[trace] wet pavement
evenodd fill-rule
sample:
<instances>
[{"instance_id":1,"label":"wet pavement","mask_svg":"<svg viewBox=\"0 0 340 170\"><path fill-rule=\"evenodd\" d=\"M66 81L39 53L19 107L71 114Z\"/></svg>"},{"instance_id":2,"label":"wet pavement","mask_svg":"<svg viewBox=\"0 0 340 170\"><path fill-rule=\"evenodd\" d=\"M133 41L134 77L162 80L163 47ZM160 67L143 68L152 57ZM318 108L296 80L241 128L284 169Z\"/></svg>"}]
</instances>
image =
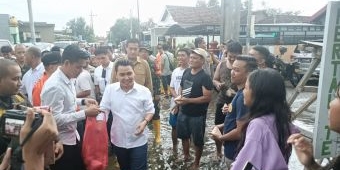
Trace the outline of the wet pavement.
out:
<instances>
[{"instance_id":1,"label":"wet pavement","mask_svg":"<svg viewBox=\"0 0 340 170\"><path fill-rule=\"evenodd\" d=\"M162 142L158 145L153 142L154 138L152 131L152 126L149 126L150 132L149 136L148 149L148 165L149 169L154 170L188 170L191 165L193 161L185 163L183 160L181 141L179 140L178 146L178 150L177 154L173 152L172 148L171 131L171 127L168 122L169 118L169 104L170 100L162 97L161 104L161 136ZM213 128L214 122L215 103L214 101L210 103L207 116L206 127L205 143L201 160L200 169L205 170L213 170L226 169L224 162L219 162L214 160L215 152L215 144L208 133ZM310 107L299 116L294 122L296 124L303 127L308 130L312 131L314 124L314 113L316 104L314 102ZM298 161L295 154L293 153L290 159L289 165L289 169L294 170L299 170L304 168ZM312 93L303 93L298 96L296 101L292 106L292 110L296 110ZM287 85L287 96L289 97L293 91L293 87ZM194 151L191 146L190 152L191 156L194 156ZM109 169L118 169L112 167L112 161L110 161L110 165Z\"/></svg>"}]
</instances>

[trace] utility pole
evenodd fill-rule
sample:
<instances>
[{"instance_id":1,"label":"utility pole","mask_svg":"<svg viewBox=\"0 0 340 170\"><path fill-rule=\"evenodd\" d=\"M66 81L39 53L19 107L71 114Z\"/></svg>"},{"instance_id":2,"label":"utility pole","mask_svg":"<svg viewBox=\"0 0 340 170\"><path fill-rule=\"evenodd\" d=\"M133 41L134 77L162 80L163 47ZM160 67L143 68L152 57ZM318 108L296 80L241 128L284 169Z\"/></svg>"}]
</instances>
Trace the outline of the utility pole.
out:
<instances>
[{"instance_id":1,"label":"utility pole","mask_svg":"<svg viewBox=\"0 0 340 170\"><path fill-rule=\"evenodd\" d=\"M246 40L246 51L249 51L250 45L250 38L251 28L251 24L252 8L252 0L248 0L247 13L247 28L246 37L247 35Z\"/></svg>"},{"instance_id":2,"label":"utility pole","mask_svg":"<svg viewBox=\"0 0 340 170\"><path fill-rule=\"evenodd\" d=\"M239 0L221 0L222 16L222 21L220 31L220 40L221 42L225 42L227 40L232 39L238 41L239 39L240 21L240 17L241 1Z\"/></svg>"},{"instance_id":3,"label":"utility pole","mask_svg":"<svg viewBox=\"0 0 340 170\"><path fill-rule=\"evenodd\" d=\"M246 46L246 51L249 51L250 41L251 24L251 11L252 7L253 3L252 5L252 0L248 0L247 19L247 31Z\"/></svg>"},{"instance_id":4,"label":"utility pole","mask_svg":"<svg viewBox=\"0 0 340 170\"><path fill-rule=\"evenodd\" d=\"M132 18L133 20L132 15L132 9L130 9L130 38L134 38L133 35L133 25Z\"/></svg>"},{"instance_id":5,"label":"utility pole","mask_svg":"<svg viewBox=\"0 0 340 170\"><path fill-rule=\"evenodd\" d=\"M90 18L90 25L92 30L94 31L93 23L94 21L93 22L93 17L98 16L94 14L93 14L91 9Z\"/></svg>"},{"instance_id":6,"label":"utility pole","mask_svg":"<svg viewBox=\"0 0 340 170\"><path fill-rule=\"evenodd\" d=\"M28 7L29 17L30 26L31 34L31 42L32 44L36 44L35 30L33 16L32 9L32 5L31 0L27 0Z\"/></svg>"},{"instance_id":7,"label":"utility pole","mask_svg":"<svg viewBox=\"0 0 340 170\"><path fill-rule=\"evenodd\" d=\"M137 27L138 38L140 41L141 37L140 24L140 17L139 4L139 0L137 0L137 8L138 22L138 29Z\"/></svg>"}]
</instances>

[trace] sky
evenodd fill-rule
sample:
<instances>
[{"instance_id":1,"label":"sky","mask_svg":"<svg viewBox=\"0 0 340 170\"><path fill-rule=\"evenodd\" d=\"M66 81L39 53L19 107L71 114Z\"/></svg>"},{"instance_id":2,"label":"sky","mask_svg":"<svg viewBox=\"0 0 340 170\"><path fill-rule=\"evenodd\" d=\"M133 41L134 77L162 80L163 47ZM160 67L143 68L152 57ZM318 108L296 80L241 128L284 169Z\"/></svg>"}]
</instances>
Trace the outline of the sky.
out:
<instances>
[{"instance_id":1,"label":"sky","mask_svg":"<svg viewBox=\"0 0 340 170\"><path fill-rule=\"evenodd\" d=\"M94 30L95 34L101 36L106 36L106 32L114 25L116 20L123 17L127 18L131 16L131 15L137 18L137 0L58 0L54 1L48 0L32 0L33 18L35 22L45 22L55 24L55 30L61 30L66 28L66 23L73 18L84 17L88 25L90 25L91 18L90 16L92 11ZM253 10L263 9L263 2L265 2L265 6L271 8L279 8L283 11L300 11L302 15L311 16L328 3L328 0L253 0ZM165 9L165 5L192 6L196 5L197 0L139 0L139 13L141 22L147 21L151 17L156 23L160 21L162 15ZM0 13L15 16L18 20L25 21L29 21L27 2L27 0L0 0Z\"/></svg>"}]
</instances>

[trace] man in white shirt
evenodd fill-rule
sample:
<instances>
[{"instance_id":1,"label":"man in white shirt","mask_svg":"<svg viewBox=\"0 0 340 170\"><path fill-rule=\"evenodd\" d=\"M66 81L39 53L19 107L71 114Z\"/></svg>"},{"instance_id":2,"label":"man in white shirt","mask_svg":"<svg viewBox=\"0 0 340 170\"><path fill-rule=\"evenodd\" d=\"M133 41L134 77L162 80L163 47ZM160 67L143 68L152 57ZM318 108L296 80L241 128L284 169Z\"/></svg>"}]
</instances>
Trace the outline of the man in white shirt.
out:
<instances>
[{"instance_id":1,"label":"man in white shirt","mask_svg":"<svg viewBox=\"0 0 340 170\"><path fill-rule=\"evenodd\" d=\"M107 86L100 104L100 108L104 111L106 116L111 111L113 116L113 120L111 128L111 142L113 145L113 149L121 169L147 169L147 150L148 130L146 126L152 119L154 112L153 98L149 89L135 82L135 75L132 63L128 60L122 59L116 61L115 67L116 77L119 82L114 83ZM97 115L97 120L104 120L104 114Z\"/></svg>"},{"instance_id":2,"label":"man in white shirt","mask_svg":"<svg viewBox=\"0 0 340 170\"><path fill-rule=\"evenodd\" d=\"M113 67L113 62L110 61L109 56L110 55L108 49L106 48L101 47L95 50L95 56L99 61L101 65L96 68L94 72L94 78L95 92L97 100L98 101L100 101L105 89L106 85L111 84L111 75Z\"/></svg>"},{"instance_id":3,"label":"man in white shirt","mask_svg":"<svg viewBox=\"0 0 340 170\"><path fill-rule=\"evenodd\" d=\"M171 100L170 106L171 112L170 110L169 124L171 125L172 129L171 133L173 146L173 151L175 155L177 153L178 143L176 129L177 119L177 115L179 110L179 106L175 104L174 99L178 97L179 94L180 96L179 88L180 90L180 85L184 71L189 67L190 50L188 49L179 49L177 53L178 65L180 67L178 67L172 72L170 86L170 92L172 97Z\"/></svg>"},{"instance_id":4,"label":"man in white shirt","mask_svg":"<svg viewBox=\"0 0 340 170\"><path fill-rule=\"evenodd\" d=\"M79 135L76 129L78 121L84 120L88 116L97 116L100 111L96 101L92 99L82 99L76 98L76 93L74 85L74 80L82 71L88 57L87 53L83 51L76 45L68 45L65 49L62 55L62 64L50 77L45 83L41 93L41 101L42 105L50 106L54 117L56 121L59 133L59 140L63 143L64 153L60 159L50 168L53 170L84 170L85 168L83 163L79 141ZM78 111L76 111L78 105L88 105L87 109Z\"/></svg>"},{"instance_id":5,"label":"man in white shirt","mask_svg":"<svg viewBox=\"0 0 340 170\"><path fill-rule=\"evenodd\" d=\"M86 66L83 69L83 70L77 78L76 80L76 84L75 85L77 94L76 97L79 98L89 98L96 99L95 97L95 93L94 91L95 87L93 82L91 76L90 72L87 70L85 69L88 68L89 62L89 58L86 62Z\"/></svg>"},{"instance_id":6,"label":"man in white shirt","mask_svg":"<svg viewBox=\"0 0 340 170\"><path fill-rule=\"evenodd\" d=\"M22 79L22 85L20 89L20 92L23 94L27 95L28 97L29 102L32 103L33 99L32 98L32 94L33 88L35 84L40 78L43 74L45 70L44 67L43 63L41 61L41 52L39 48L35 47L29 47L25 53L25 62L30 68L25 74Z\"/></svg>"}]
</instances>

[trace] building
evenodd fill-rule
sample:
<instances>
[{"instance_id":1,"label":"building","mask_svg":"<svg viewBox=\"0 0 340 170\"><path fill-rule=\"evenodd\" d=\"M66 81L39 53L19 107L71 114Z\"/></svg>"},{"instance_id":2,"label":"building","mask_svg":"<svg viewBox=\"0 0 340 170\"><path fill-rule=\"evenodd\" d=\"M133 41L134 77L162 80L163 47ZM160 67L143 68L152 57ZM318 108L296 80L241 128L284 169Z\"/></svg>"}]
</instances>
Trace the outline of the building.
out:
<instances>
[{"instance_id":1,"label":"building","mask_svg":"<svg viewBox=\"0 0 340 170\"><path fill-rule=\"evenodd\" d=\"M186 43L181 41L182 38L185 41L192 39L197 36L201 36L206 37L207 42L214 40L219 41L220 30L222 17L221 16L221 7L199 7L177 6L173 6L167 5L163 13L161 19L157 26L151 30L151 45L154 46L168 38L172 39L176 39L176 42L181 43ZM322 23L322 18L324 18L323 10L320 10L318 15L316 14L312 16L303 16L283 14L277 15L278 14L273 14L265 10L253 11L255 18L255 22L254 26L255 34L255 38L251 38L250 45L258 44L262 45L273 44L296 44L301 40L309 40L322 39L324 30L324 20ZM247 21L247 10L241 10L240 15L240 34L239 41L245 45ZM172 43L175 40L171 40Z\"/></svg>"},{"instance_id":2,"label":"building","mask_svg":"<svg viewBox=\"0 0 340 170\"><path fill-rule=\"evenodd\" d=\"M55 41L55 37L54 32L55 24L49 24L45 22L35 22L34 21L36 42L47 42L52 43ZM30 42L31 40L31 31L29 22L25 22L19 21L19 28L20 40L22 43L25 42Z\"/></svg>"},{"instance_id":3,"label":"building","mask_svg":"<svg viewBox=\"0 0 340 170\"><path fill-rule=\"evenodd\" d=\"M0 39L2 39L11 40L10 30L9 21L10 16L7 14L0 14ZM14 41L10 41L12 42Z\"/></svg>"}]
</instances>

